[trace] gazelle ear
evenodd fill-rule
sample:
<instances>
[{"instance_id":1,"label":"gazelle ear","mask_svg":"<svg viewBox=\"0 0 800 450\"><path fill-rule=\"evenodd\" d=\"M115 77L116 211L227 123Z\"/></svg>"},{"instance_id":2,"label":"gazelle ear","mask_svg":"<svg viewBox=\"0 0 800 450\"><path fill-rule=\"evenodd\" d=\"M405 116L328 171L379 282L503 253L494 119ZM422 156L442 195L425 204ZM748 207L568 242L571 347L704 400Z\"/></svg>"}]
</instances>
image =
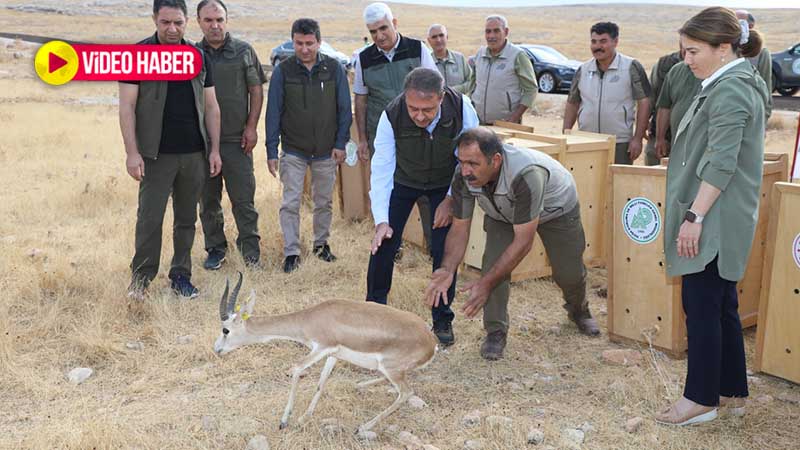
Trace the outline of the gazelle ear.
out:
<instances>
[{"instance_id":1,"label":"gazelle ear","mask_svg":"<svg viewBox=\"0 0 800 450\"><path fill-rule=\"evenodd\" d=\"M256 298L256 294L254 289L251 289L251 291L247 302L244 307L242 314L242 319L245 320L251 316L253 311Z\"/></svg>"}]
</instances>

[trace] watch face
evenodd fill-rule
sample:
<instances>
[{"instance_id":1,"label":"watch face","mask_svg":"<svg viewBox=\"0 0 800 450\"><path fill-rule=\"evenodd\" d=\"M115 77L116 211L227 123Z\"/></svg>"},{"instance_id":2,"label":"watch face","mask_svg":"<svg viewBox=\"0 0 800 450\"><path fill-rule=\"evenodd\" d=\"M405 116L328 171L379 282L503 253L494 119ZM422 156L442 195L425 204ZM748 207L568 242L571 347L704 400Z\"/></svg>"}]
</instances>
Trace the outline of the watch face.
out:
<instances>
[{"instance_id":1,"label":"watch face","mask_svg":"<svg viewBox=\"0 0 800 450\"><path fill-rule=\"evenodd\" d=\"M695 222L697 217L695 213L690 210L687 210L685 214L685 220L690 221L688 222L693 223Z\"/></svg>"}]
</instances>

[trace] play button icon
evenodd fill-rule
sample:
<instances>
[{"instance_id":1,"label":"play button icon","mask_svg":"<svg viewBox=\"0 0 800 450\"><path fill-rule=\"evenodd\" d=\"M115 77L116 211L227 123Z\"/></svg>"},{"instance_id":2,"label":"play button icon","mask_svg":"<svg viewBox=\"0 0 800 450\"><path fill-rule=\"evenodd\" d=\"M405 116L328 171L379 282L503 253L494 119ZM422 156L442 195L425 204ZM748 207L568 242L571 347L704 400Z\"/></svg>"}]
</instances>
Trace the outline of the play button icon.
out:
<instances>
[{"instance_id":1,"label":"play button icon","mask_svg":"<svg viewBox=\"0 0 800 450\"><path fill-rule=\"evenodd\" d=\"M77 73L79 68L79 59L76 50L68 43L61 41L51 41L41 46L37 52L35 58L35 70L40 79L46 83L53 85L61 85L66 83L73 79Z\"/></svg>"},{"instance_id":2,"label":"play button icon","mask_svg":"<svg viewBox=\"0 0 800 450\"><path fill-rule=\"evenodd\" d=\"M59 69L68 64L68 61L55 54L56 53L49 53L49 57L48 72L52 73Z\"/></svg>"}]
</instances>

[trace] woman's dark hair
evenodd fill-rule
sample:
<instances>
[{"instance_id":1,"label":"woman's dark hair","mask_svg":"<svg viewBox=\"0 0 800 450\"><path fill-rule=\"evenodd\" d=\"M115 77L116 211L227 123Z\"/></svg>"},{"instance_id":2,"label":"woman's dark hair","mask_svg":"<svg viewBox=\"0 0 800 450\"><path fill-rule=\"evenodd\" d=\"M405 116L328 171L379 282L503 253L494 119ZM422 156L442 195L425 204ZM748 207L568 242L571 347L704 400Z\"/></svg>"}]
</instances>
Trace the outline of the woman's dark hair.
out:
<instances>
[{"instance_id":1,"label":"woman's dark hair","mask_svg":"<svg viewBox=\"0 0 800 450\"><path fill-rule=\"evenodd\" d=\"M734 12L728 8L720 7L711 7L705 9L690 19L680 28L679 33L691 39L707 43L714 47L718 47L724 43L730 44L735 54L739 56L750 57L755 57L761 52L763 41L761 34L755 29L749 29L749 40L744 44L740 44L742 28Z\"/></svg>"}]
</instances>

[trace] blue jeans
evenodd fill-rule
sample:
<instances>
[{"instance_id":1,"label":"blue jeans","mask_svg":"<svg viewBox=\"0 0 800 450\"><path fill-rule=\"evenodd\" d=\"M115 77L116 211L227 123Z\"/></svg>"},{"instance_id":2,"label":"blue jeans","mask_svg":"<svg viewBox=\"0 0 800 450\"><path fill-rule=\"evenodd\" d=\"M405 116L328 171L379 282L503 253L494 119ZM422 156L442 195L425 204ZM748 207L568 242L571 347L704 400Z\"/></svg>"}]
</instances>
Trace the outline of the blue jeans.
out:
<instances>
[{"instance_id":1,"label":"blue jeans","mask_svg":"<svg viewBox=\"0 0 800 450\"><path fill-rule=\"evenodd\" d=\"M389 208L389 225L393 231L392 237L383 241L376 254L370 256L367 278L367 300L383 304L387 304L387 297L391 288L395 256L401 244L403 232L409 216L417 199L422 196L429 197L432 214L436 210L447 194L448 187L429 190L416 189L395 183L391 194ZM438 269L441 265L444 254L444 246L449 226L431 230L431 238L430 255L433 260L433 270ZM452 322L454 314L450 307L455 295L455 280L458 274L454 274L453 282L447 291L448 305L442 304L432 309L432 318L434 323L447 322Z\"/></svg>"}]
</instances>

